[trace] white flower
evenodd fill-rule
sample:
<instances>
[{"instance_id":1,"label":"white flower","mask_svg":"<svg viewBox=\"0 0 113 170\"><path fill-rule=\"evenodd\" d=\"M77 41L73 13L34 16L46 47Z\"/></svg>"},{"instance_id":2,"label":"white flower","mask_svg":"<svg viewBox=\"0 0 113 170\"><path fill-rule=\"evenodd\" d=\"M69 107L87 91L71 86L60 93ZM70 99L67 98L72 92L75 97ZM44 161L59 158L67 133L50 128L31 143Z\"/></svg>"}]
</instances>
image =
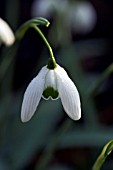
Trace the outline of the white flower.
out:
<instances>
[{"instance_id":1,"label":"white flower","mask_svg":"<svg viewBox=\"0 0 113 170\"><path fill-rule=\"evenodd\" d=\"M38 75L31 81L26 90L24 95L23 104L22 102L21 118L22 122L25 122L30 120L36 110L42 96L44 99L48 99L50 98L54 100L59 98L60 96L62 104L66 113L74 120L76 120L80 119L81 115L80 99L79 94L76 87L72 81L68 76L65 70L57 64L57 66L55 69L51 70L46 67L48 66L44 66L40 71Z\"/></svg>"},{"instance_id":2,"label":"white flower","mask_svg":"<svg viewBox=\"0 0 113 170\"><path fill-rule=\"evenodd\" d=\"M79 2L77 2L74 4L70 6L70 10L68 15L67 17L69 26L70 24L74 32L75 31L79 33L85 34L91 31L92 31L96 24L97 18L96 12L93 6L90 2L86 1L81 2L83 1Z\"/></svg>"},{"instance_id":3,"label":"white flower","mask_svg":"<svg viewBox=\"0 0 113 170\"><path fill-rule=\"evenodd\" d=\"M2 19L0 17L0 42L2 42L7 46L9 46L13 44L15 40L15 37L11 29L7 23Z\"/></svg>"}]
</instances>

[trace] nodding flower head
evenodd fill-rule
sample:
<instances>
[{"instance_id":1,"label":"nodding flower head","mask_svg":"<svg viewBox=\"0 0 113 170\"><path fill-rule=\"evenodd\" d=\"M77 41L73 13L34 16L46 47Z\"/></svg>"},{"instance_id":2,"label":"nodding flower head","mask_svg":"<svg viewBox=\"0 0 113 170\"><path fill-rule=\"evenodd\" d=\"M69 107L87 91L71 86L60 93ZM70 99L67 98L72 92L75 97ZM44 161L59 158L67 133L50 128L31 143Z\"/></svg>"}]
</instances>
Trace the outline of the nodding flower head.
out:
<instances>
[{"instance_id":1,"label":"nodding flower head","mask_svg":"<svg viewBox=\"0 0 113 170\"><path fill-rule=\"evenodd\" d=\"M76 87L63 68L57 64L55 68L54 69L50 69L46 66L42 67L42 68L39 73L30 83L27 88L25 92L23 101L22 105L21 114L21 118L22 122L26 122L29 121L35 112L38 105L40 101L41 97L42 97L47 100L50 99L55 100L59 98L61 98L61 101L65 111L69 116L71 118L74 120L76 120L80 119L81 115L81 111L80 100L79 94Z\"/></svg>"},{"instance_id":2,"label":"nodding flower head","mask_svg":"<svg viewBox=\"0 0 113 170\"><path fill-rule=\"evenodd\" d=\"M15 40L15 36L14 36L13 32L9 26L4 20L0 18L0 42L2 42L7 46L9 46L13 44Z\"/></svg>"}]
</instances>

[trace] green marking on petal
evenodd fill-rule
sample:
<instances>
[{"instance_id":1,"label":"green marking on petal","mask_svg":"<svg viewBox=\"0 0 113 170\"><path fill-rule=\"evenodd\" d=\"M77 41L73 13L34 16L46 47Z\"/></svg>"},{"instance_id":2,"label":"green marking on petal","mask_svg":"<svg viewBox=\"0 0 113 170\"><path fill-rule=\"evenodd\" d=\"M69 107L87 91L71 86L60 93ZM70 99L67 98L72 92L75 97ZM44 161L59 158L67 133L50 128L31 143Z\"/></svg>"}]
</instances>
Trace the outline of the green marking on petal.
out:
<instances>
[{"instance_id":1,"label":"green marking on petal","mask_svg":"<svg viewBox=\"0 0 113 170\"><path fill-rule=\"evenodd\" d=\"M58 91L56 90L52 87L48 87L43 91L43 95L45 99L48 99L50 97L53 99L57 99L59 95Z\"/></svg>"}]
</instances>

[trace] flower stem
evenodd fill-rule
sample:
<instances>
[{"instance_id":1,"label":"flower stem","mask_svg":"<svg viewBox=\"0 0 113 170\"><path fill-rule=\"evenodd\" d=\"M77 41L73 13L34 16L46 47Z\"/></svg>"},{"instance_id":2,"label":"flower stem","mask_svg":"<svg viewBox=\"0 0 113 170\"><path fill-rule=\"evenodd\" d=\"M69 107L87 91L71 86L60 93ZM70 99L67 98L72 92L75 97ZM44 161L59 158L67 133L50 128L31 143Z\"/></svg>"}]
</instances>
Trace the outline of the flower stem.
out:
<instances>
[{"instance_id":1,"label":"flower stem","mask_svg":"<svg viewBox=\"0 0 113 170\"><path fill-rule=\"evenodd\" d=\"M40 35L44 41L49 50L50 54L50 59L48 63L48 68L50 69L54 69L56 67L56 63L53 53L52 49L48 41L42 32L39 28L40 27L38 27L35 25L33 25L33 27Z\"/></svg>"}]
</instances>

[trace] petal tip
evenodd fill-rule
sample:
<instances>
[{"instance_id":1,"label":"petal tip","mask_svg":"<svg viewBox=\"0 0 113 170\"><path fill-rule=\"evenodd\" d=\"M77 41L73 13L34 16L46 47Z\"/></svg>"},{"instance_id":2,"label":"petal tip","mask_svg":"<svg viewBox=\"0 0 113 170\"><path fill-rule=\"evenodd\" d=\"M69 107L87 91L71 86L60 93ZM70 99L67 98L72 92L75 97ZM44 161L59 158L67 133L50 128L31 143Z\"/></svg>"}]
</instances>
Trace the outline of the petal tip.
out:
<instances>
[{"instance_id":1,"label":"petal tip","mask_svg":"<svg viewBox=\"0 0 113 170\"><path fill-rule=\"evenodd\" d=\"M79 120L81 117L81 115L79 115L75 117L74 120Z\"/></svg>"},{"instance_id":2,"label":"petal tip","mask_svg":"<svg viewBox=\"0 0 113 170\"><path fill-rule=\"evenodd\" d=\"M21 122L24 123L28 122L30 119L29 119L24 116L26 115L21 112Z\"/></svg>"},{"instance_id":3,"label":"petal tip","mask_svg":"<svg viewBox=\"0 0 113 170\"><path fill-rule=\"evenodd\" d=\"M65 109L64 108L65 111L72 120L76 121L80 119L81 117L81 108L79 108L78 111L74 112L75 111L68 111Z\"/></svg>"},{"instance_id":4,"label":"petal tip","mask_svg":"<svg viewBox=\"0 0 113 170\"><path fill-rule=\"evenodd\" d=\"M81 115L77 115L75 116L71 117L73 116L69 117L75 121L79 120L81 117Z\"/></svg>"},{"instance_id":5,"label":"petal tip","mask_svg":"<svg viewBox=\"0 0 113 170\"><path fill-rule=\"evenodd\" d=\"M28 122L24 119L22 118L21 118L21 122L24 123Z\"/></svg>"},{"instance_id":6,"label":"petal tip","mask_svg":"<svg viewBox=\"0 0 113 170\"><path fill-rule=\"evenodd\" d=\"M79 110L75 116L74 114L74 120L79 120L81 117L81 108L79 108Z\"/></svg>"}]
</instances>

